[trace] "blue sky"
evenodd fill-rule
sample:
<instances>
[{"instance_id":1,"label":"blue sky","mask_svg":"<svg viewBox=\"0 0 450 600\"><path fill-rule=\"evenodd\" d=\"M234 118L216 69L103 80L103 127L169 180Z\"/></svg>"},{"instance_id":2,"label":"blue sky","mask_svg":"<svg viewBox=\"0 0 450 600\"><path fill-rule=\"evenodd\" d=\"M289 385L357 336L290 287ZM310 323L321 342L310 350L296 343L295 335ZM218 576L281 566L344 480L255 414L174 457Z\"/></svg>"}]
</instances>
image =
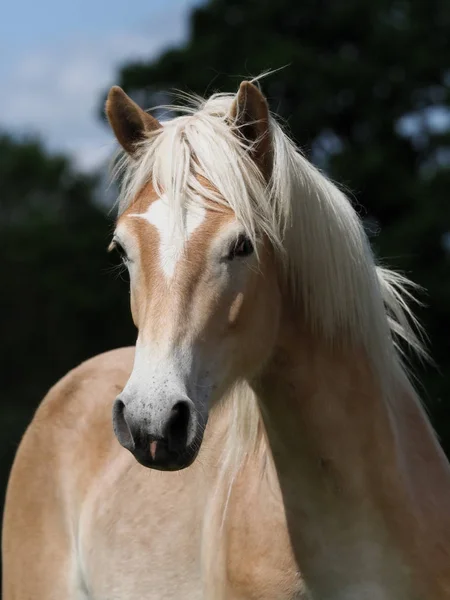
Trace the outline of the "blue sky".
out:
<instances>
[{"instance_id":1,"label":"blue sky","mask_svg":"<svg viewBox=\"0 0 450 600\"><path fill-rule=\"evenodd\" d=\"M182 43L188 32L188 16L193 6L199 4L201 0L134 0L128 3L121 0L12 0L3 7L0 22L0 76L1 80L0 107L0 128L15 133L36 133L50 150L61 151L72 155L79 168L89 170L103 164L112 153L114 144L111 134L99 121L97 112L101 92L116 81L117 67L132 59L152 59L170 45Z\"/></svg>"},{"instance_id":2,"label":"blue sky","mask_svg":"<svg viewBox=\"0 0 450 600\"><path fill-rule=\"evenodd\" d=\"M4 4L0 21L0 128L15 133L37 134L50 150L71 154L79 168L89 170L105 164L115 148L112 135L98 118L98 109L101 93L110 85L117 83L118 66L132 59L152 59L169 46L182 43L186 38L188 30L188 17L193 7L203 0L70 0L10 0ZM412 137L418 133L418 123L431 130L448 130L450 119L449 108L442 106L429 109L423 115L407 114L398 124L400 133Z\"/></svg>"}]
</instances>

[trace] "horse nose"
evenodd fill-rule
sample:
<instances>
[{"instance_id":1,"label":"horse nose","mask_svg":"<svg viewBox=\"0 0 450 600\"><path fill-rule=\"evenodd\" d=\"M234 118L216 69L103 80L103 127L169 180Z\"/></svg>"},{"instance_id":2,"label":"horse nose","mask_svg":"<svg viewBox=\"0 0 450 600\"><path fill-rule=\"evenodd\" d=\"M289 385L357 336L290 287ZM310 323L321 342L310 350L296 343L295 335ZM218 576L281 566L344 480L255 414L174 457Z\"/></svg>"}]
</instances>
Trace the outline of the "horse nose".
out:
<instances>
[{"instance_id":1,"label":"horse nose","mask_svg":"<svg viewBox=\"0 0 450 600\"><path fill-rule=\"evenodd\" d=\"M113 427L115 435L122 446L131 451L135 448L135 444L134 437L129 424L125 417L125 403L119 398L117 398L113 406Z\"/></svg>"},{"instance_id":2,"label":"horse nose","mask_svg":"<svg viewBox=\"0 0 450 600\"><path fill-rule=\"evenodd\" d=\"M189 464L196 453L192 446L197 434L197 424L193 402L187 399L175 401L167 411L158 412L158 418L152 418L151 409L141 418L134 416L128 409L123 399L119 397L115 402L113 408L113 425L115 434L121 445L130 451L141 464L148 467L165 470L180 469Z\"/></svg>"},{"instance_id":3,"label":"horse nose","mask_svg":"<svg viewBox=\"0 0 450 600\"><path fill-rule=\"evenodd\" d=\"M192 403L184 400L175 403L171 410L166 428L165 429L167 441L169 448L174 451L180 450L187 446L192 441L193 409Z\"/></svg>"}]
</instances>

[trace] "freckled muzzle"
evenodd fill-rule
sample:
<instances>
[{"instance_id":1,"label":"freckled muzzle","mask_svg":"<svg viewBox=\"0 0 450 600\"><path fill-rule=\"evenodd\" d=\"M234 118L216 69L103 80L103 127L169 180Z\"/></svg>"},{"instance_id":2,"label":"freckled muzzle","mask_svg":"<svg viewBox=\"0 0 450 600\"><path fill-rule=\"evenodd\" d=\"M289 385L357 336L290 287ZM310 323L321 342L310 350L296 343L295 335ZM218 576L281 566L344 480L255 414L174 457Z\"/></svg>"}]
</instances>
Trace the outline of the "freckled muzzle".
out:
<instances>
[{"instance_id":1,"label":"freckled muzzle","mask_svg":"<svg viewBox=\"0 0 450 600\"><path fill-rule=\"evenodd\" d=\"M156 417L152 418L150 408L148 415L142 416L135 415L132 409L132 401L128 402L124 396L117 398L113 406L113 424L115 435L123 447L129 450L140 464L150 468L167 471L172 470L179 470L187 467L194 461L201 443L204 427L199 421L193 402L188 399L174 401L169 407Z\"/></svg>"}]
</instances>

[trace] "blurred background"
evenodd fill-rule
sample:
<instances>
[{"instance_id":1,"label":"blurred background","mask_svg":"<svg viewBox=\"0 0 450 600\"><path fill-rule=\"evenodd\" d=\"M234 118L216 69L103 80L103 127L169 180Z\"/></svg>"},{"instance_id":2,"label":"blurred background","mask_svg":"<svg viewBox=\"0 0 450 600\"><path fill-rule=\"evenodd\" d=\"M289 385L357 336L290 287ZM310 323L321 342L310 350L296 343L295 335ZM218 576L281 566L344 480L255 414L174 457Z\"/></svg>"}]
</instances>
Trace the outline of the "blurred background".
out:
<instances>
[{"instance_id":1,"label":"blurred background","mask_svg":"<svg viewBox=\"0 0 450 600\"><path fill-rule=\"evenodd\" d=\"M114 260L106 252L113 224L114 186L109 186L108 165L116 147L104 120L102 105L109 85L118 84L146 108L161 102L161 93L177 88L208 95L214 91L235 91L241 79L284 66L261 83L273 110L281 115L288 130L310 159L347 188L366 224L375 251L385 264L397 268L425 288L419 299L426 305L416 311L428 334L435 367L415 365L421 384L421 392L447 454L450 450L450 3L437 0L134 0L132 4L111 0L81 0L71 3L54 0L25 0L5 6L0 23L0 171L1 295L0 495L3 499L9 469L21 435L47 389L78 362L107 349L134 342L135 334L129 313L127 281L116 275Z\"/></svg>"}]
</instances>

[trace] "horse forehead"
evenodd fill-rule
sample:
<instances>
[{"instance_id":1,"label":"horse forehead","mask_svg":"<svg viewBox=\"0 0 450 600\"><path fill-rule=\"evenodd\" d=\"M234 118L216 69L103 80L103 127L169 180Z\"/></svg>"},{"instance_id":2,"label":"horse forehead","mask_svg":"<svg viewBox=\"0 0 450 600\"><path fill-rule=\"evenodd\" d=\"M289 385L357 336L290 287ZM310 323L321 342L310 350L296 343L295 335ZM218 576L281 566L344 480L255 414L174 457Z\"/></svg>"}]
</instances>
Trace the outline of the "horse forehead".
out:
<instances>
[{"instance_id":1,"label":"horse forehead","mask_svg":"<svg viewBox=\"0 0 450 600\"><path fill-rule=\"evenodd\" d=\"M196 205L183 207L184 214L181 223L174 223L173 212L167 197L163 196L150 202L144 212L129 212L126 219L138 219L152 226L158 234L158 255L160 267L167 279L173 278L177 265L181 258L186 247L193 235L200 227L206 218L206 209L200 205Z\"/></svg>"},{"instance_id":2,"label":"horse forehead","mask_svg":"<svg viewBox=\"0 0 450 600\"><path fill-rule=\"evenodd\" d=\"M154 226L157 230L162 244L169 240L172 243L186 243L195 231L204 221L206 217L206 209L200 205L191 206L182 208L184 213L182 223L175 227L172 214L173 209L170 206L167 197L164 196L155 200L149 204L147 209L143 212L129 214L128 218L141 218Z\"/></svg>"}]
</instances>

